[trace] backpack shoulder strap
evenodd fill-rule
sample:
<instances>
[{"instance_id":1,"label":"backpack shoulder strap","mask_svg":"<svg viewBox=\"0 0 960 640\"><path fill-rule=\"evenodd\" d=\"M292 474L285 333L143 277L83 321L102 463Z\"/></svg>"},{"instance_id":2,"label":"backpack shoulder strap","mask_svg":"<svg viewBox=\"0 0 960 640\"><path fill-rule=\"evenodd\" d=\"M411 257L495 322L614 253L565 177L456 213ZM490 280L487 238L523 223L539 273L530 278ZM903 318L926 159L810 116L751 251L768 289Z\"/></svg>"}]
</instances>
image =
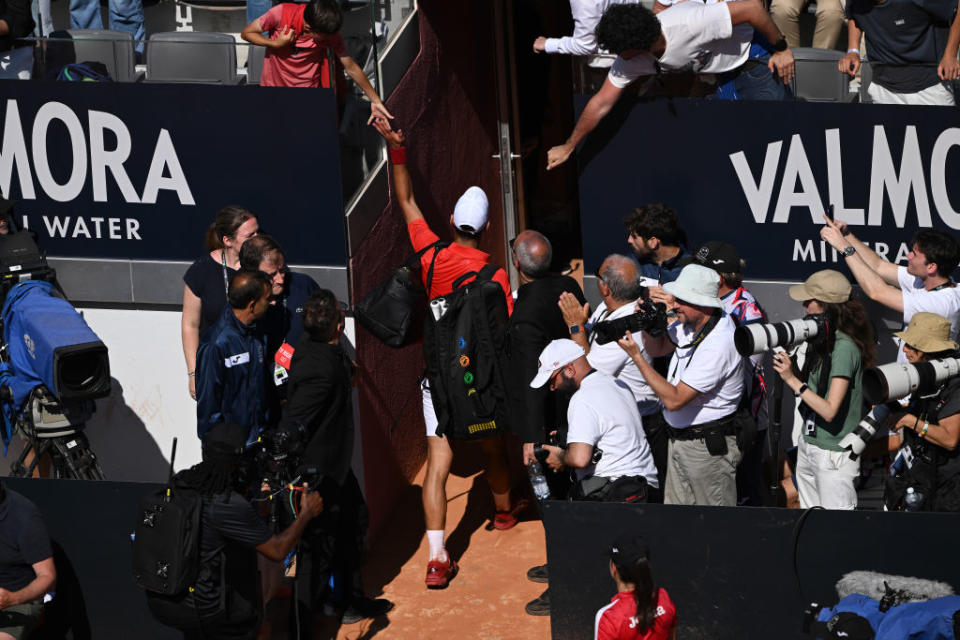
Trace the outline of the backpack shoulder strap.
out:
<instances>
[{"instance_id":1,"label":"backpack shoulder strap","mask_svg":"<svg viewBox=\"0 0 960 640\"><path fill-rule=\"evenodd\" d=\"M431 249L434 249L427 275L426 284L426 290L429 296L430 287L432 283L435 261L440 250L449 246L449 243L438 240L430 244L418 251L405 262L405 266L411 269L418 266L424 254Z\"/></svg>"},{"instance_id":2,"label":"backpack shoulder strap","mask_svg":"<svg viewBox=\"0 0 960 640\"><path fill-rule=\"evenodd\" d=\"M282 27L291 27L297 36L301 35L303 31L304 21L304 16L305 4L293 3L282 3Z\"/></svg>"},{"instance_id":3,"label":"backpack shoulder strap","mask_svg":"<svg viewBox=\"0 0 960 640\"><path fill-rule=\"evenodd\" d=\"M477 279L480 280L493 280L493 278L500 269L497 265L491 264L487 264L482 268L478 274Z\"/></svg>"}]
</instances>

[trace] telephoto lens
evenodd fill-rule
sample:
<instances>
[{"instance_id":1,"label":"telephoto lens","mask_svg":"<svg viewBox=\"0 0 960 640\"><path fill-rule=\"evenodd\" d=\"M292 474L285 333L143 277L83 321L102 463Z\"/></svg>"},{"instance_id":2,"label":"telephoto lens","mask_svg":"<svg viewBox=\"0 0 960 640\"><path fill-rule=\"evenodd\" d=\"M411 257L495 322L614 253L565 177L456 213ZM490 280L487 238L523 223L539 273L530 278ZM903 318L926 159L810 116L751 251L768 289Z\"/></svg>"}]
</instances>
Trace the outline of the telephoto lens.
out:
<instances>
[{"instance_id":1,"label":"telephoto lens","mask_svg":"<svg viewBox=\"0 0 960 640\"><path fill-rule=\"evenodd\" d=\"M826 332L825 320L821 315L811 316L784 322L761 324L757 323L742 326L735 329L734 340L736 349L741 356L747 357L767 351L777 347L789 347L814 338Z\"/></svg>"},{"instance_id":2,"label":"telephoto lens","mask_svg":"<svg viewBox=\"0 0 960 640\"><path fill-rule=\"evenodd\" d=\"M923 393L933 392L946 381L960 374L960 359L951 357L926 362L910 363L891 363L867 369L863 376L863 393L871 404L878 404L902 398L916 391Z\"/></svg>"}]
</instances>

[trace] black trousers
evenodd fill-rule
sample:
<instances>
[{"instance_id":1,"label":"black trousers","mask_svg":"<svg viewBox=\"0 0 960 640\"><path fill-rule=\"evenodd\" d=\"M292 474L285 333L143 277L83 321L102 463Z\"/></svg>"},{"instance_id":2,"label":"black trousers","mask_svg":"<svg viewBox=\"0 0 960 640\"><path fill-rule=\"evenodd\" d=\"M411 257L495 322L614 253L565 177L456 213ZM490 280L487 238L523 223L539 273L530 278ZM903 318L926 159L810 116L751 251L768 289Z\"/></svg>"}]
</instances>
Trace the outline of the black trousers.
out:
<instances>
[{"instance_id":1,"label":"black trousers","mask_svg":"<svg viewBox=\"0 0 960 640\"><path fill-rule=\"evenodd\" d=\"M151 611L156 619L166 625L178 629L183 632L185 640L252 640L256 636L261 620L259 609L253 606L233 590L229 590L225 600L226 606L224 611L213 615L199 616L197 610L188 602L176 602L171 600L152 597L148 601Z\"/></svg>"},{"instance_id":2,"label":"black trousers","mask_svg":"<svg viewBox=\"0 0 960 640\"><path fill-rule=\"evenodd\" d=\"M650 502L662 502L662 493L666 485L667 462L669 438L667 430L668 426L661 411L657 412L642 417L642 424L657 472L660 488L658 501L651 498Z\"/></svg>"},{"instance_id":3,"label":"black trousers","mask_svg":"<svg viewBox=\"0 0 960 640\"><path fill-rule=\"evenodd\" d=\"M365 597L360 571L363 559L369 522L369 513L357 480L351 470L338 491L323 488L324 510L308 526L301 540L297 563L296 596L302 638L311 638L308 622L326 599L339 607L349 606L354 600Z\"/></svg>"}]
</instances>

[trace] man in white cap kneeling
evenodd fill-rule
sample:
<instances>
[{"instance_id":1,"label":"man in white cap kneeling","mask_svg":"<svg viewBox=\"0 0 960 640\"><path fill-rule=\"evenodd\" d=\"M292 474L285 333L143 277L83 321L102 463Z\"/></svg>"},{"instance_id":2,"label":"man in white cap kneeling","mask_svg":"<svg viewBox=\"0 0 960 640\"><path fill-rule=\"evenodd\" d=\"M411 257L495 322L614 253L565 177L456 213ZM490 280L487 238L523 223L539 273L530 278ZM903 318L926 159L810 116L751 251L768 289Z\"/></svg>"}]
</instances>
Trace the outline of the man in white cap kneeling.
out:
<instances>
[{"instance_id":1,"label":"man in white cap kneeling","mask_svg":"<svg viewBox=\"0 0 960 640\"><path fill-rule=\"evenodd\" d=\"M559 339L551 341L540 355L538 372L529 385L538 388L549 382L550 391L572 393L568 409L568 429L565 448L551 445L542 445L550 453L546 463L555 470L569 468L575 470L576 482L572 494L575 499L627 502L646 502L651 491L658 492L659 486L656 469L643 429L636 402L628 387L614 378L591 367L581 346L569 339Z\"/></svg>"},{"instance_id":2,"label":"man in white cap kneeling","mask_svg":"<svg viewBox=\"0 0 960 640\"><path fill-rule=\"evenodd\" d=\"M743 359L734 346L735 324L726 312L718 295L720 279L715 271L700 265L691 264L683 268L677 280L662 286L674 299L673 305L678 321L672 324L665 335L654 338L643 332L643 344L653 358L672 353L666 380L641 356L639 347L629 332L618 342L630 355L664 406L664 418L668 424L669 441L664 500L665 504L688 504L726 506L736 506L736 469L742 456L737 440L736 414L744 389Z\"/></svg>"}]
</instances>

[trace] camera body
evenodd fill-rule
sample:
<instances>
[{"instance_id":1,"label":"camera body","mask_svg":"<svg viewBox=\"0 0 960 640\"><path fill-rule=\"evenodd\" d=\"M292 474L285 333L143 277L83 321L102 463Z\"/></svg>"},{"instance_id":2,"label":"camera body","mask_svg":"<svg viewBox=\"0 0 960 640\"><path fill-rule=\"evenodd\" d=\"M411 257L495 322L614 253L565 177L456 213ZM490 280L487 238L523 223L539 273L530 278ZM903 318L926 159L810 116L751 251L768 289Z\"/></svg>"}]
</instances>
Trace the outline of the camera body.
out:
<instances>
[{"instance_id":1,"label":"camera body","mask_svg":"<svg viewBox=\"0 0 960 640\"><path fill-rule=\"evenodd\" d=\"M629 330L633 335L645 330L651 337L659 337L666 332L667 325L666 306L662 303L656 303L648 299L643 299L635 313L624 317L597 323L593 328L597 344L605 344L621 339Z\"/></svg>"},{"instance_id":2,"label":"camera body","mask_svg":"<svg viewBox=\"0 0 960 640\"><path fill-rule=\"evenodd\" d=\"M786 348L808 341L812 342L824 339L829 335L831 327L826 314L809 314L802 318L783 322L762 324L757 323L741 326L736 329L734 335L734 340L737 351L741 356L748 357L779 347Z\"/></svg>"}]
</instances>

